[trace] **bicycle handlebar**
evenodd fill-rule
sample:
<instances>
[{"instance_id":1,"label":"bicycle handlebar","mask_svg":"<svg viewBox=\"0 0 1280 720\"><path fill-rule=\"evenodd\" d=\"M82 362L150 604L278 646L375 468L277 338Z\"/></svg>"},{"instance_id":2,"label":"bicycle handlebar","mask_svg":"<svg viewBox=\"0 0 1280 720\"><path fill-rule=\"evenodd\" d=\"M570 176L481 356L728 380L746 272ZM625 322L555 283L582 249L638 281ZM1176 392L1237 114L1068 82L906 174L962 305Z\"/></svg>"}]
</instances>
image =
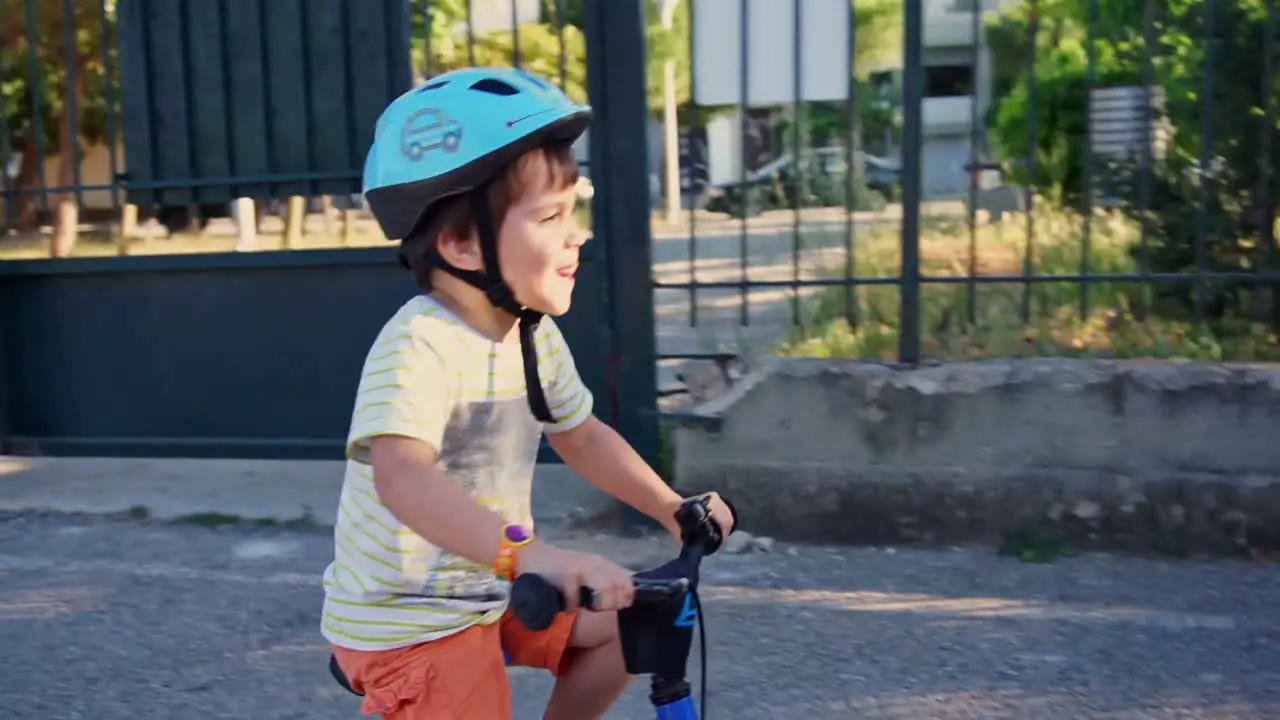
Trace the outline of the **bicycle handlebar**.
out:
<instances>
[{"instance_id":1,"label":"bicycle handlebar","mask_svg":"<svg viewBox=\"0 0 1280 720\"><path fill-rule=\"evenodd\" d=\"M676 519L681 528L684 543L678 558L687 562L693 577L663 578L659 579L633 576L635 591L633 606L640 607L661 605L680 601L697 580L697 571L703 558L719 549L723 541L722 529L711 516L708 495L701 495L685 500L676 512ZM512 584L510 601L513 613L520 622L531 630L543 630L550 626L556 614L563 611L565 606L564 598L556 587L542 576L527 573L517 576ZM583 609L593 610L593 590L582 586L579 590L579 604ZM736 524L736 513L730 505L730 511L734 514Z\"/></svg>"},{"instance_id":2,"label":"bicycle handlebar","mask_svg":"<svg viewBox=\"0 0 1280 720\"><path fill-rule=\"evenodd\" d=\"M701 560L719 550L724 538L723 531L710 514L710 495L701 495L685 500L675 513L683 543L678 558L652 570L642 571L631 576L635 591L632 605L618 614L625 663L632 674L652 674L650 700L659 710L659 717L697 717L683 673L691 647L693 617L701 625L702 616L698 609L697 586ZM519 622L531 630L545 630L565 607L564 598L558 588L542 576L527 573L516 576L510 591L511 610ZM579 587L579 607L593 610L594 593L590 588ZM705 711L706 667L705 658L702 664L703 707ZM725 500L737 526L736 509ZM701 633L702 652L705 657L705 633ZM685 714L670 714L679 706Z\"/></svg>"},{"instance_id":3,"label":"bicycle handlebar","mask_svg":"<svg viewBox=\"0 0 1280 720\"><path fill-rule=\"evenodd\" d=\"M513 583L510 600L513 613L522 624L531 630L540 631L549 627L557 614L564 611L565 605L564 597L557 587L540 575L532 574L521 574ZM680 600L688 590L691 582L686 577L667 580L656 580L633 578L635 592L633 606L654 606ZM579 606L593 611L594 592L589 588L582 586L579 590Z\"/></svg>"}]
</instances>

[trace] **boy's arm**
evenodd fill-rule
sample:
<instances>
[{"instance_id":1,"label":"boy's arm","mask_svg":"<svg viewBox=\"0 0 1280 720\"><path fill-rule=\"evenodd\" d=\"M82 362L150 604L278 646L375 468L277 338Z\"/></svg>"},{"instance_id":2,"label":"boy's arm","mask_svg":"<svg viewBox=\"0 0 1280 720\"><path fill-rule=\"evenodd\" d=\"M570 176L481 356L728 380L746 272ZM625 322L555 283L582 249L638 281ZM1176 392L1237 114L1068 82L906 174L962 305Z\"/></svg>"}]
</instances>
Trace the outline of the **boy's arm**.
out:
<instances>
[{"instance_id":1,"label":"boy's arm","mask_svg":"<svg viewBox=\"0 0 1280 720\"><path fill-rule=\"evenodd\" d=\"M594 486L657 521L675 537L679 538L680 530L673 516L683 498L666 484L662 479L613 428L592 415L570 430L548 434L548 441L565 462Z\"/></svg>"},{"instance_id":2,"label":"boy's arm","mask_svg":"<svg viewBox=\"0 0 1280 720\"><path fill-rule=\"evenodd\" d=\"M375 470L375 485L382 504L403 523L431 543L451 553L465 557L486 568L495 564L501 545L501 535L505 522L500 516L472 499L438 469L435 463L437 452L427 443L404 436L380 435L369 439L369 451ZM518 553L515 560L515 573L530 572L540 574L559 588L568 611L578 607L578 588L585 586L596 591L596 609L615 610L629 606L633 600L634 589L629 571L601 557L584 555L556 548L536 538Z\"/></svg>"},{"instance_id":3,"label":"boy's arm","mask_svg":"<svg viewBox=\"0 0 1280 720\"><path fill-rule=\"evenodd\" d=\"M475 502L436 467L437 455L454 402L455 391L453 377L433 342L436 327L429 318L413 318L402 327L385 329L368 355L358 389L347 453L349 458L372 466L374 488L382 505L401 522L430 543L485 566L495 562L499 550L502 521L497 514Z\"/></svg>"},{"instance_id":4,"label":"boy's arm","mask_svg":"<svg viewBox=\"0 0 1280 720\"><path fill-rule=\"evenodd\" d=\"M386 329L369 353L357 393L347 451L349 458L373 467L373 486L382 505L403 524L432 544L486 567L495 563L500 547L504 518L472 499L437 467L437 455L455 400L454 378L432 341L436 328L429 318L414 318L402 327Z\"/></svg>"},{"instance_id":5,"label":"boy's arm","mask_svg":"<svg viewBox=\"0 0 1280 720\"><path fill-rule=\"evenodd\" d=\"M370 461L374 469L374 484L381 502L397 519L430 543L448 552L465 557L482 566L488 567L494 563L500 549L502 527L507 523L502 517L474 500L446 476L436 465L437 452L431 445L418 439L397 435L378 435L369 440Z\"/></svg>"},{"instance_id":6,"label":"boy's arm","mask_svg":"<svg viewBox=\"0 0 1280 720\"><path fill-rule=\"evenodd\" d=\"M573 357L558 327L549 318L542 321L549 340L546 344L555 370L551 378L543 383L550 408L557 422L544 425L548 441L564 461L592 485L654 519L678 539L681 534L673 516L682 498L664 482L617 432L592 414L593 398L578 374Z\"/></svg>"},{"instance_id":7,"label":"boy's arm","mask_svg":"<svg viewBox=\"0 0 1280 720\"><path fill-rule=\"evenodd\" d=\"M436 465L448 418L457 400L455 373L450 372L432 342L432 321L418 317L403 327L386 329L368 355L360 382L347 447L349 459L372 466L374 489L382 505L404 525L432 544L488 568L496 564L502 543L503 518L470 497ZM580 586L595 589L598 609L618 609L628 606L635 595L630 572L601 557L559 549L536 539L517 552L514 571L540 573L561 590L568 610L576 608Z\"/></svg>"}]
</instances>

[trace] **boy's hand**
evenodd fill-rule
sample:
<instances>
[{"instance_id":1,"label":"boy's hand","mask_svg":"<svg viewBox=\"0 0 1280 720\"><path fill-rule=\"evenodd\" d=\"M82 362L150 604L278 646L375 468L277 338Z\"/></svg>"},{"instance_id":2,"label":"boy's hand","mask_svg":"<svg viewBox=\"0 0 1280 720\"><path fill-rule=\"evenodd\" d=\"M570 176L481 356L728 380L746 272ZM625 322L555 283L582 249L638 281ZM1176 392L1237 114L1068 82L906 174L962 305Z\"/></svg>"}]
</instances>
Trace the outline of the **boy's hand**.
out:
<instances>
[{"instance_id":1,"label":"boy's hand","mask_svg":"<svg viewBox=\"0 0 1280 720\"><path fill-rule=\"evenodd\" d=\"M707 493L710 497L709 507L712 519L716 521L720 528L724 537L727 537L733 530L737 519L728 505L716 492Z\"/></svg>"},{"instance_id":2,"label":"boy's hand","mask_svg":"<svg viewBox=\"0 0 1280 720\"><path fill-rule=\"evenodd\" d=\"M595 602L591 610L600 611L619 610L630 606L634 599L634 588L632 572L601 556L556 548L539 540L535 540L520 552L517 563L517 573L534 573L542 576L558 588L564 599L566 612L578 608L579 587L587 587L595 592Z\"/></svg>"},{"instance_id":3,"label":"boy's hand","mask_svg":"<svg viewBox=\"0 0 1280 720\"><path fill-rule=\"evenodd\" d=\"M709 508L711 517L720 528L723 536L727 537L733 530L737 519L728 505L716 492L705 493L709 498ZM668 516L663 523L678 545L683 545L682 531L678 523L675 519L675 515L680 506L690 498L679 498L674 500L668 510Z\"/></svg>"}]
</instances>

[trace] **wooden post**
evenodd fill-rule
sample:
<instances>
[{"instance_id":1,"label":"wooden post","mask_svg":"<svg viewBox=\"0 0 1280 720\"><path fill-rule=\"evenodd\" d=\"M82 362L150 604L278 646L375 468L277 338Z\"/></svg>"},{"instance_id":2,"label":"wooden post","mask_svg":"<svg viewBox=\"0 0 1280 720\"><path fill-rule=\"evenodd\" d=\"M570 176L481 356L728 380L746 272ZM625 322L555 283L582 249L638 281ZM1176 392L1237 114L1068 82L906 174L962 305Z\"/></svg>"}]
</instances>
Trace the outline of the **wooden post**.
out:
<instances>
[{"instance_id":1,"label":"wooden post","mask_svg":"<svg viewBox=\"0 0 1280 720\"><path fill-rule=\"evenodd\" d=\"M306 198L302 196L291 196L288 200L284 241L284 247L288 249L296 248L301 242L304 232L303 226L305 222L306 212Z\"/></svg>"},{"instance_id":2,"label":"wooden post","mask_svg":"<svg viewBox=\"0 0 1280 720\"><path fill-rule=\"evenodd\" d=\"M74 198L66 197L59 201L56 207L56 219L51 240L51 256L55 258L69 257L73 255L78 233L78 206Z\"/></svg>"},{"instance_id":3,"label":"wooden post","mask_svg":"<svg viewBox=\"0 0 1280 720\"><path fill-rule=\"evenodd\" d=\"M121 213L116 240L117 255L128 255L132 244L137 234L138 216L138 209L137 205L127 203L121 206Z\"/></svg>"},{"instance_id":4,"label":"wooden post","mask_svg":"<svg viewBox=\"0 0 1280 720\"><path fill-rule=\"evenodd\" d=\"M249 252L257 249L258 218L255 201L251 198L243 197L232 200L232 215L236 225L237 235L236 252Z\"/></svg>"},{"instance_id":5,"label":"wooden post","mask_svg":"<svg viewBox=\"0 0 1280 720\"><path fill-rule=\"evenodd\" d=\"M134 237L137 233L138 213L139 209L137 205L131 204L124 204L121 209L121 224L120 231L123 238L128 239Z\"/></svg>"},{"instance_id":6,"label":"wooden post","mask_svg":"<svg viewBox=\"0 0 1280 720\"><path fill-rule=\"evenodd\" d=\"M342 235L342 243L345 247L351 245L354 240L357 216L354 200L350 194L345 194L344 198L342 214L343 218Z\"/></svg>"},{"instance_id":7,"label":"wooden post","mask_svg":"<svg viewBox=\"0 0 1280 720\"><path fill-rule=\"evenodd\" d=\"M335 210L332 196L327 194L320 196L320 208L324 221L324 231L327 236L332 236L334 233L334 220Z\"/></svg>"}]
</instances>

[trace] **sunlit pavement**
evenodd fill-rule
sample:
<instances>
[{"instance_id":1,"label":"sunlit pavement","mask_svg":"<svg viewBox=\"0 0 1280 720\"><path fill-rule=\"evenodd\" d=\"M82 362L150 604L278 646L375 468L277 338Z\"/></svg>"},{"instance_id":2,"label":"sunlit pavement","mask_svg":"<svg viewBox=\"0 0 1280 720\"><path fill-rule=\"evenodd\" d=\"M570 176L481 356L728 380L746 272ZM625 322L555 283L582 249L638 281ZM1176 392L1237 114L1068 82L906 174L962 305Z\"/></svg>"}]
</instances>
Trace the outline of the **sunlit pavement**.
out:
<instances>
[{"instance_id":1,"label":"sunlit pavement","mask_svg":"<svg viewBox=\"0 0 1280 720\"><path fill-rule=\"evenodd\" d=\"M1086 556L1036 566L998 557L987 549L924 551L794 547L779 543L772 552L714 556L706 565L703 596L708 624L710 718L940 718L1275 719L1280 712L1280 571L1240 561L1185 561ZM0 515L0 643L5 661L0 678L0 716L7 719L356 718L358 703L327 677L327 649L317 632L321 573L333 550L325 531L181 525L29 514ZM626 540L600 536L563 536L570 545L599 550L635 566L662 560L670 539ZM539 672L515 669L512 673L518 718L537 718L551 683ZM649 718L644 681L637 681L608 718Z\"/></svg>"}]
</instances>

